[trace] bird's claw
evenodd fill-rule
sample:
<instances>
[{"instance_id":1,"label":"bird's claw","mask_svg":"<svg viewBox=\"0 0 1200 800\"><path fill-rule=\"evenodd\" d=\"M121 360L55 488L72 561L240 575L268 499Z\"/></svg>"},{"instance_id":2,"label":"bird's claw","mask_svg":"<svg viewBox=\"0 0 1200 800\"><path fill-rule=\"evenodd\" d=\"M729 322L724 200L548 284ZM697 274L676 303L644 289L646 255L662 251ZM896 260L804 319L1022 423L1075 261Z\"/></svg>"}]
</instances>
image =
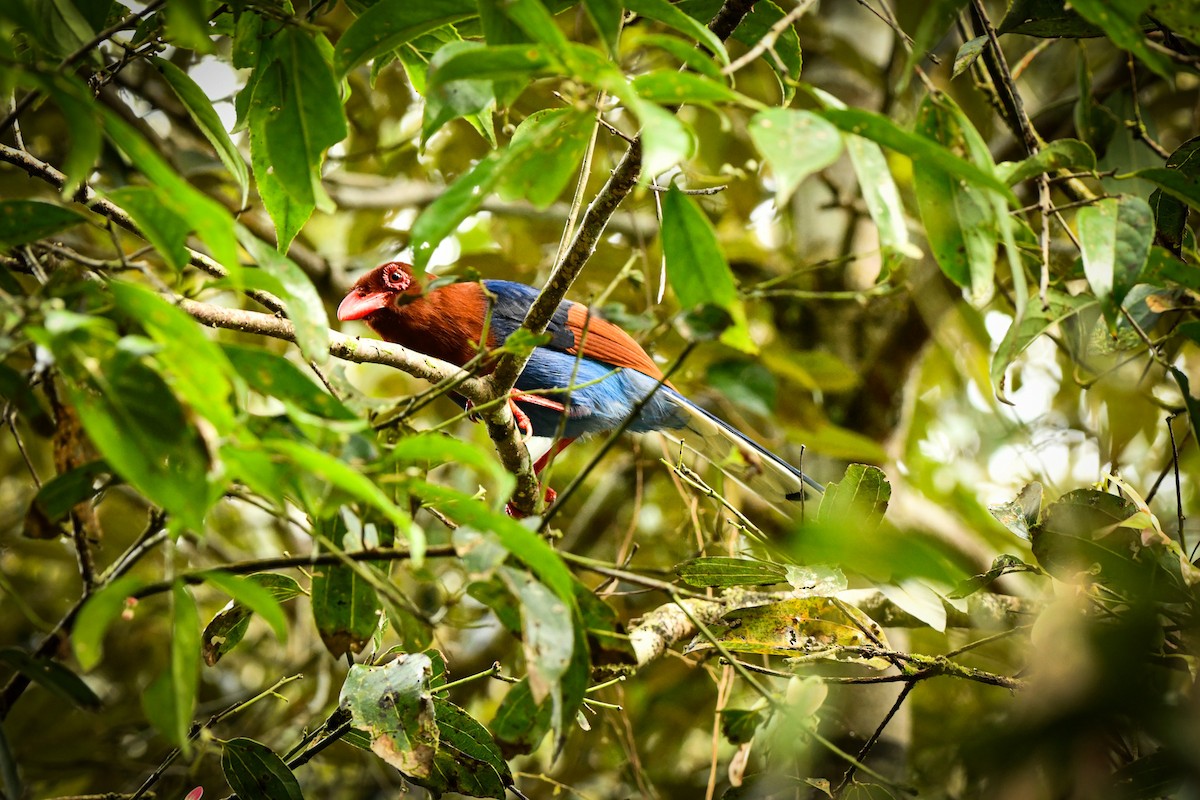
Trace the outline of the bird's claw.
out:
<instances>
[{"instance_id":1,"label":"bird's claw","mask_svg":"<svg viewBox=\"0 0 1200 800\"><path fill-rule=\"evenodd\" d=\"M513 388L508 399L508 405L513 416L515 425L523 443L533 436L533 429L531 421L528 416L517 404L517 398L528 399L529 396L523 394L517 390ZM464 408L467 413L467 418L475 424L481 421L481 415L474 411L475 404L469 399L465 399Z\"/></svg>"},{"instance_id":2,"label":"bird's claw","mask_svg":"<svg viewBox=\"0 0 1200 800\"><path fill-rule=\"evenodd\" d=\"M544 489L543 508L549 508L557 500L557 492L547 485ZM527 515L523 513L510 501L505 507L505 513L510 517L516 519L524 519Z\"/></svg>"},{"instance_id":3,"label":"bird's claw","mask_svg":"<svg viewBox=\"0 0 1200 800\"><path fill-rule=\"evenodd\" d=\"M521 437L523 442L526 441L533 436L533 429L531 421L527 414L517 405L516 398L523 396L514 389L511 393L508 401L510 410L513 416L515 425Z\"/></svg>"}]
</instances>

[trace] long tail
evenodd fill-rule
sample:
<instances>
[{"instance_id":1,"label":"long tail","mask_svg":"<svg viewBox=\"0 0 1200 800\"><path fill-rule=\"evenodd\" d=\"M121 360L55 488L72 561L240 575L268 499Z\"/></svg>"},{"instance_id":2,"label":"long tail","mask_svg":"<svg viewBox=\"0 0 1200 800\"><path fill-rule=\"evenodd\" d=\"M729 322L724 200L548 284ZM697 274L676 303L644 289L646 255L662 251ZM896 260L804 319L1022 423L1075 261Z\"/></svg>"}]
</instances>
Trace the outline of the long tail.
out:
<instances>
[{"instance_id":1,"label":"long tail","mask_svg":"<svg viewBox=\"0 0 1200 800\"><path fill-rule=\"evenodd\" d=\"M671 430L662 430L663 434L679 440L767 501L777 506L812 498L814 489L817 493L824 492L823 487L796 468L707 411L680 397L680 407L687 412L688 418L685 427Z\"/></svg>"}]
</instances>

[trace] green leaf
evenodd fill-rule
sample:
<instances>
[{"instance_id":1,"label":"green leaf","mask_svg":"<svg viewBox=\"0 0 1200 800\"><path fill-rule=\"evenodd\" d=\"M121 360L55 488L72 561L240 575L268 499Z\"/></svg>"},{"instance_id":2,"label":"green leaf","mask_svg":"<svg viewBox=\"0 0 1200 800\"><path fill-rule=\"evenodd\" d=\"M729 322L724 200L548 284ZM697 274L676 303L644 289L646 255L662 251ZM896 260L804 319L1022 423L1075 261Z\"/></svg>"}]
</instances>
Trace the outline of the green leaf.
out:
<instances>
[{"instance_id":1,"label":"green leaf","mask_svg":"<svg viewBox=\"0 0 1200 800\"><path fill-rule=\"evenodd\" d=\"M1170 60L1164 55L1151 48L1141 28L1140 17L1149 4L1148 0L1071 0L1071 8L1088 21L1100 28L1117 47L1132 53L1154 72L1168 81L1172 80L1174 70Z\"/></svg>"},{"instance_id":2,"label":"green leaf","mask_svg":"<svg viewBox=\"0 0 1200 800\"><path fill-rule=\"evenodd\" d=\"M262 348L225 343L221 346L233 367L253 390L265 396L275 398L308 414L333 420L346 421L358 420L358 416L335 397L324 390L295 364L284 357Z\"/></svg>"},{"instance_id":3,"label":"green leaf","mask_svg":"<svg viewBox=\"0 0 1200 800\"><path fill-rule=\"evenodd\" d=\"M720 66L708 52L696 48L694 44L682 38L664 34L642 33L639 39L640 45L645 48L658 48L664 50L682 65L698 73L718 81L724 81Z\"/></svg>"},{"instance_id":4,"label":"green leaf","mask_svg":"<svg viewBox=\"0 0 1200 800\"><path fill-rule=\"evenodd\" d=\"M504 172L498 184L498 192L503 199L510 202L520 198L526 199L536 207L544 209L554 203L578 172L595 124L591 114L571 109L555 109L535 112L525 119L514 134L510 147L519 152Z\"/></svg>"},{"instance_id":5,"label":"green leaf","mask_svg":"<svg viewBox=\"0 0 1200 800\"><path fill-rule=\"evenodd\" d=\"M493 189L511 174L517 185L526 185L528 174L546 162L546 153L550 148L564 145L564 135L560 127L564 118L544 112L532 115L523 122L507 148L484 157L456 180L424 210L413 224L412 235L415 269L423 271L437 245L458 227L461 222L477 210ZM556 156L550 160L554 163L554 181L561 180L566 163ZM544 199L551 187L549 183L546 190L538 189L533 195L540 200Z\"/></svg>"},{"instance_id":6,"label":"green leaf","mask_svg":"<svg viewBox=\"0 0 1200 800\"><path fill-rule=\"evenodd\" d=\"M541 0L506 0L500 5L503 12L534 41L549 45L554 52L564 50L568 45L567 39L558 27L553 17Z\"/></svg>"},{"instance_id":7,"label":"green leaf","mask_svg":"<svg viewBox=\"0 0 1200 800\"><path fill-rule=\"evenodd\" d=\"M247 168L240 152L230 137L206 94L189 75L169 61L154 56L151 61L174 91L201 132L212 145L221 161L233 176L242 190L241 203L245 204L249 189L249 178Z\"/></svg>"},{"instance_id":8,"label":"green leaf","mask_svg":"<svg viewBox=\"0 0 1200 800\"><path fill-rule=\"evenodd\" d=\"M998 232L990 201L984 191L935 165L927 164L913 171L919 209L931 250L942 272L964 290L975 305L983 305L993 294ZM918 112L917 133L941 143L951 150L967 150L966 135L951 108L927 95Z\"/></svg>"},{"instance_id":9,"label":"green leaf","mask_svg":"<svg viewBox=\"0 0 1200 800\"><path fill-rule=\"evenodd\" d=\"M219 346L205 335L204 330L186 313L143 286L116 280L109 282L109 289L122 312L142 328L161 348L157 360L163 367L177 395L211 422L220 435L229 435L235 426L235 418L230 402L233 386L229 376L234 375L232 366Z\"/></svg>"},{"instance_id":10,"label":"green leaf","mask_svg":"<svg viewBox=\"0 0 1200 800\"><path fill-rule=\"evenodd\" d=\"M420 481L410 481L406 488L424 502L432 504L452 519L477 530L492 532L505 549L528 568L570 606L574 606L574 590L575 580L557 553L536 533L503 513L491 510L477 499L447 487Z\"/></svg>"},{"instance_id":11,"label":"green leaf","mask_svg":"<svg viewBox=\"0 0 1200 800\"><path fill-rule=\"evenodd\" d=\"M1008 184L1014 186L1037 175L1062 169L1069 169L1075 171L1094 171L1096 167L1096 155L1087 144L1075 139L1060 139L1049 143L1043 147L1035 154L1013 165L1000 165L998 168Z\"/></svg>"},{"instance_id":12,"label":"green leaf","mask_svg":"<svg viewBox=\"0 0 1200 800\"><path fill-rule=\"evenodd\" d=\"M60 194L65 200L71 198L82 184L87 181L100 155L102 135L99 116L89 89L74 77L59 74L52 80L45 81L43 85L59 108L67 122L71 146L61 168L67 177Z\"/></svg>"},{"instance_id":13,"label":"green leaf","mask_svg":"<svg viewBox=\"0 0 1200 800\"><path fill-rule=\"evenodd\" d=\"M450 185L418 217L412 226L413 266L416 271L423 272L438 244L457 228L460 223L477 210L495 186L501 175L506 161L507 151L493 152L479 161Z\"/></svg>"},{"instance_id":14,"label":"green leaf","mask_svg":"<svg viewBox=\"0 0 1200 800\"><path fill-rule=\"evenodd\" d=\"M785 582L787 571L783 566L769 562L746 558L724 557L703 557L686 562L676 567L675 572L684 581L693 586L723 588L733 586L761 586Z\"/></svg>"},{"instance_id":15,"label":"green leaf","mask_svg":"<svg viewBox=\"0 0 1200 800\"><path fill-rule=\"evenodd\" d=\"M303 205L313 202L319 207L332 209L332 204L321 185L320 167L326 149L344 139L349 134L336 78L321 49L308 32L288 26L274 38L270 54L273 59L256 88L251 103L251 114L264 115L263 130L273 173L290 196Z\"/></svg>"},{"instance_id":16,"label":"green leaf","mask_svg":"<svg viewBox=\"0 0 1200 800\"><path fill-rule=\"evenodd\" d=\"M491 478L497 485L495 504L499 503L509 496L515 484L515 478L495 457L494 451L482 449L467 442L441 433L426 432L402 438L389 449L384 469L388 469L394 463L425 463L428 469L437 464L451 463L472 468L478 472Z\"/></svg>"},{"instance_id":17,"label":"green leaf","mask_svg":"<svg viewBox=\"0 0 1200 800\"><path fill-rule=\"evenodd\" d=\"M842 133L843 139L859 184L862 195L878 231L881 246L886 252L919 259L923 254L910 243L907 220L897 187L886 158L880 146L871 140L858 136ZM815 88L814 95L827 107L838 109L846 108L845 104L831 94Z\"/></svg>"},{"instance_id":18,"label":"green leaf","mask_svg":"<svg viewBox=\"0 0 1200 800\"><path fill-rule=\"evenodd\" d=\"M263 440L264 449L280 454L307 475L315 478L378 510L399 529L405 533L412 552L412 560L416 566L423 562L425 546L424 535L420 528L412 526L409 515L398 507L371 481L346 463L304 442L276 438Z\"/></svg>"},{"instance_id":19,"label":"green leaf","mask_svg":"<svg viewBox=\"0 0 1200 800\"><path fill-rule=\"evenodd\" d=\"M68 668L48 658L36 658L18 647L0 647L0 663L10 668L59 697L81 708L88 710L98 709L102 704L101 700L83 680Z\"/></svg>"},{"instance_id":20,"label":"green leaf","mask_svg":"<svg viewBox=\"0 0 1200 800\"><path fill-rule=\"evenodd\" d=\"M751 120L749 130L752 141L774 173L776 184L776 207L782 209L799 184L807 177L833 164L841 154L842 138L835 127L813 112L782 108L760 111Z\"/></svg>"},{"instance_id":21,"label":"green leaf","mask_svg":"<svg viewBox=\"0 0 1200 800\"><path fill-rule=\"evenodd\" d=\"M251 579L233 575L218 570L205 573L204 581L232 597L234 602L261 616L271 628L282 643L287 643L287 621L275 591ZM291 585L283 593L291 592Z\"/></svg>"},{"instance_id":22,"label":"green leaf","mask_svg":"<svg viewBox=\"0 0 1200 800\"><path fill-rule=\"evenodd\" d=\"M723 43L710 29L666 0L624 0L625 7L644 17L660 22L684 34L697 42L717 56L721 63L728 64L729 58Z\"/></svg>"},{"instance_id":23,"label":"green leaf","mask_svg":"<svg viewBox=\"0 0 1200 800\"><path fill-rule=\"evenodd\" d=\"M350 710L352 726L369 733L373 752L408 777L424 781L434 775L434 758L439 746L440 737L430 685L433 666L428 655L417 653L404 653L386 664L379 666L355 665L351 667L341 690L339 705Z\"/></svg>"},{"instance_id":24,"label":"green leaf","mask_svg":"<svg viewBox=\"0 0 1200 800\"><path fill-rule=\"evenodd\" d=\"M861 137L843 134L844 142L857 178L862 196L878 232L881 247L907 257L920 257L920 250L910 243L907 220L899 191L882 150L877 144Z\"/></svg>"},{"instance_id":25,"label":"green leaf","mask_svg":"<svg viewBox=\"0 0 1200 800\"><path fill-rule=\"evenodd\" d=\"M104 115L104 128L107 135L137 169L141 171L157 189L159 198L178 216L187 220L191 227L210 249L214 258L230 271L235 273L239 268L236 240L233 231L233 219L225 208L193 187L173 170L164 158L131 126L113 112L105 110Z\"/></svg>"},{"instance_id":26,"label":"green leaf","mask_svg":"<svg viewBox=\"0 0 1200 800\"><path fill-rule=\"evenodd\" d=\"M0 204L0 248L10 249L53 235L74 225L86 221L84 217L69 209L49 203L30 200L2 200Z\"/></svg>"},{"instance_id":27,"label":"green leaf","mask_svg":"<svg viewBox=\"0 0 1200 800\"><path fill-rule=\"evenodd\" d=\"M288 316L295 326L296 341L305 357L322 365L329 359L328 346L329 322L322 298L306 274L287 256L264 243L247 230L239 226L238 231L240 240L260 270L278 280L278 290L286 304Z\"/></svg>"},{"instance_id":28,"label":"green leaf","mask_svg":"<svg viewBox=\"0 0 1200 800\"><path fill-rule=\"evenodd\" d=\"M976 37L963 44L957 52L953 63L952 78L956 78L971 67L982 53L988 44L989 40L986 34Z\"/></svg>"},{"instance_id":29,"label":"green leaf","mask_svg":"<svg viewBox=\"0 0 1200 800\"><path fill-rule=\"evenodd\" d=\"M765 711L757 710L722 708L720 712L722 733L731 744L740 745L751 741L760 725L765 721Z\"/></svg>"},{"instance_id":30,"label":"green leaf","mask_svg":"<svg viewBox=\"0 0 1200 800\"><path fill-rule=\"evenodd\" d=\"M76 618L71 638L73 652L83 671L89 671L99 664L102 657L104 636L112 622L127 608L127 602L146 582L137 576L126 575L99 589L88 598Z\"/></svg>"},{"instance_id":31,"label":"green leaf","mask_svg":"<svg viewBox=\"0 0 1200 800\"><path fill-rule=\"evenodd\" d=\"M357 653L371 639L379 625L381 608L376 590L353 569L345 564L321 565L312 571L311 604L316 627L327 649L337 659L349 652Z\"/></svg>"},{"instance_id":32,"label":"green leaf","mask_svg":"<svg viewBox=\"0 0 1200 800\"><path fill-rule=\"evenodd\" d=\"M1183 190L1192 198L1191 202L1183 200L1173 193L1166 192L1161 188L1157 189L1150 195L1149 202L1155 213L1156 240L1178 257L1182 250L1188 213L1188 206L1200 202L1200 191L1190 186L1179 186L1176 191ZM1181 144L1168 158L1165 167L1170 170L1175 170L1193 182L1200 177L1200 135Z\"/></svg>"},{"instance_id":33,"label":"green leaf","mask_svg":"<svg viewBox=\"0 0 1200 800\"><path fill-rule=\"evenodd\" d=\"M296 777L279 756L265 745L251 739L239 737L225 742L222 749L221 767L229 786L242 800L303 800L303 795Z\"/></svg>"},{"instance_id":34,"label":"green leaf","mask_svg":"<svg viewBox=\"0 0 1200 800\"><path fill-rule=\"evenodd\" d=\"M506 755L512 755L533 752L551 729L555 714L554 698L548 697L539 703L534 701L529 679L525 678L513 686L505 696L491 722L491 729ZM561 681L562 697L562 717L575 713L586 695L590 670L586 643L583 636L575 636L575 648L568 670ZM561 745L561 739L556 744Z\"/></svg>"},{"instance_id":35,"label":"green leaf","mask_svg":"<svg viewBox=\"0 0 1200 800\"><path fill-rule=\"evenodd\" d=\"M175 523L199 531L213 495L219 491L220 476L214 474L210 493L210 454L206 443L160 375L143 361L147 340L129 336L115 344L104 340L112 332L77 327L83 318L69 312L55 311L46 314L46 329L30 331L33 338L51 351L67 379L64 383L68 399L78 412L86 433L112 468L153 502L170 511Z\"/></svg>"},{"instance_id":36,"label":"green leaf","mask_svg":"<svg viewBox=\"0 0 1200 800\"><path fill-rule=\"evenodd\" d=\"M945 633L947 617L945 604L940 595L921 580L911 578L903 580L897 584L883 584L878 587L881 593L896 607L940 633Z\"/></svg>"},{"instance_id":37,"label":"green leaf","mask_svg":"<svg viewBox=\"0 0 1200 800\"><path fill-rule=\"evenodd\" d=\"M582 0L582 5L593 26L604 44L610 56L616 57L623 12L621 0Z\"/></svg>"},{"instance_id":38,"label":"green leaf","mask_svg":"<svg viewBox=\"0 0 1200 800\"><path fill-rule=\"evenodd\" d=\"M168 669L154 680L142 696L142 706L148 720L174 744L186 754L190 751L188 733L196 702L199 683L200 643L201 626L195 603L184 585L177 582L172 591L172 618L170 658Z\"/></svg>"},{"instance_id":39,"label":"green leaf","mask_svg":"<svg viewBox=\"0 0 1200 800\"><path fill-rule=\"evenodd\" d=\"M202 635L202 652L206 665L213 666L245 637L254 610L247 605L235 599L213 617L205 628ZM273 573L257 573L244 580L264 592L278 605L303 593L298 583L291 577ZM281 614L279 620L286 623Z\"/></svg>"},{"instance_id":40,"label":"green leaf","mask_svg":"<svg viewBox=\"0 0 1200 800\"><path fill-rule=\"evenodd\" d=\"M755 46L768 36L776 36L774 44L760 57L775 71L785 102L790 102L795 92L795 86L802 70L802 54L799 39L793 23L785 27L776 35L773 29L782 22L785 13L778 4L769 0L758 0L750 12L733 32L733 38L748 47ZM704 19L712 19L721 4L716 2L713 13L704 15Z\"/></svg>"},{"instance_id":41,"label":"green leaf","mask_svg":"<svg viewBox=\"0 0 1200 800\"><path fill-rule=\"evenodd\" d=\"M721 624L710 627L715 639L731 652L764 654L795 655L817 652L832 647L860 646L874 643L862 629L870 631L879 640L883 639L882 629L864 614L851 606L826 598L811 597L790 599L757 607L736 610L725 615ZM711 650L715 647L706 637L698 636L685 649L685 653ZM873 667L886 668L888 661Z\"/></svg>"},{"instance_id":42,"label":"green leaf","mask_svg":"<svg viewBox=\"0 0 1200 800\"><path fill-rule=\"evenodd\" d=\"M26 530L44 531L53 528L66 519L76 504L89 500L96 494L95 482L99 475L112 472L104 460L96 460L71 469L44 483L37 492L26 515Z\"/></svg>"},{"instance_id":43,"label":"green leaf","mask_svg":"<svg viewBox=\"0 0 1200 800\"><path fill-rule=\"evenodd\" d=\"M261 112L261 106L257 106L254 113L249 115L249 135L251 151L251 163L259 195L276 229L277 247L280 252L286 252L300 230L311 216L316 206L314 198L299 200L291 196L274 172L268 150L266 134L266 114ZM261 90L264 101L273 93L278 97L279 88L277 80L272 79L267 86L255 86L253 94L256 98Z\"/></svg>"},{"instance_id":44,"label":"green leaf","mask_svg":"<svg viewBox=\"0 0 1200 800\"><path fill-rule=\"evenodd\" d=\"M729 87L720 81L701 75L662 68L638 75L632 82L633 87L644 100L665 105L693 104L706 105L729 103L762 108L761 104Z\"/></svg>"},{"instance_id":45,"label":"green leaf","mask_svg":"<svg viewBox=\"0 0 1200 800\"><path fill-rule=\"evenodd\" d=\"M427 781L418 782L434 791L456 792L473 797L486 797L504 800L507 787L513 784L512 773L489 731L461 708L442 698L434 697L434 707L439 740L434 762L434 777Z\"/></svg>"},{"instance_id":46,"label":"green leaf","mask_svg":"<svg viewBox=\"0 0 1200 800\"><path fill-rule=\"evenodd\" d=\"M501 0L478 0L480 22L489 51L494 51L505 48L509 45L528 45L529 39L517 25L503 13L500 7ZM494 86L497 103L502 107L509 107L529 84L524 78L498 78ZM480 77L484 77L483 72L479 72ZM465 72L461 77L469 77Z\"/></svg>"},{"instance_id":47,"label":"green leaf","mask_svg":"<svg viewBox=\"0 0 1200 800\"><path fill-rule=\"evenodd\" d=\"M1027 540L1030 538L1029 529L1037 523L1041 512L1042 501L1044 489L1039 481L1032 481L1025 485L1013 500L998 504L988 506L988 511L995 519L1020 538Z\"/></svg>"},{"instance_id":48,"label":"green leaf","mask_svg":"<svg viewBox=\"0 0 1200 800\"><path fill-rule=\"evenodd\" d=\"M732 322L721 335L721 341L746 352L754 352L756 348L750 337L744 312L731 271L722 253L711 223L695 203L676 187L672 187L663 198L662 247L670 283L684 309L693 310L706 306L716 307L726 313Z\"/></svg>"},{"instance_id":49,"label":"green leaf","mask_svg":"<svg viewBox=\"0 0 1200 800\"><path fill-rule=\"evenodd\" d=\"M1200 437L1200 401L1190 394L1189 377L1176 367L1171 367L1169 371L1179 387L1181 392L1191 425L1193 436Z\"/></svg>"},{"instance_id":50,"label":"green leaf","mask_svg":"<svg viewBox=\"0 0 1200 800\"><path fill-rule=\"evenodd\" d=\"M826 108L819 113L842 130L856 135L863 136L913 159L918 172L925 167L932 166L970 183L999 192L1007 202L1014 206L1019 205L1010 188L990 169L978 166L957 156L950 150L925 136L904 130L887 117L860 109L848 109Z\"/></svg>"},{"instance_id":51,"label":"green leaf","mask_svg":"<svg viewBox=\"0 0 1200 800\"><path fill-rule=\"evenodd\" d=\"M491 81L475 76L450 81L443 79L428 84L425 93L425 104L421 138L423 144L427 143L434 133L451 120L483 113L494 106L495 100ZM486 46L478 42L468 41L452 41L437 50L429 61L429 74L436 74L441 64L456 56L461 61L489 50Z\"/></svg>"},{"instance_id":52,"label":"green leaf","mask_svg":"<svg viewBox=\"0 0 1200 800\"><path fill-rule=\"evenodd\" d=\"M436 67L431 63L427 78L426 92L432 92L444 84L471 79L499 81L506 79L528 81L545 73L556 66L557 62L544 47L534 44L515 45L490 45L485 48L460 49L452 51L437 63Z\"/></svg>"},{"instance_id":53,"label":"green leaf","mask_svg":"<svg viewBox=\"0 0 1200 800\"><path fill-rule=\"evenodd\" d=\"M550 697L553 705L552 729L557 733L562 731L567 720L564 714L561 682L571 664L576 630L575 618L571 607L544 585L523 572L503 566L497 573L520 603L522 635L528 679L534 700L539 703L546 697Z\"/></svg>"},{"instance_id":54,"label":"green leaf","mask_svg":"<svg viewBox=\"0 0 1200 800\"><path fill-rule=\"evenodd\" d=\"M988 570L959 583L953 592L946 596L950 599L961 599L976 593L986 588L1004 575L1013 573L1030 572L1041 575L1046 574L1041 568L1024 562L1016 556L1005 554L996 557Z\"/></svg>"},{"instance_id":55,"label":"green leaf","mask_svg":"<svg viewBox=\"0 0 1200 800\"><path fill-rule=\"evenodd\" d=\"M205 0L177 0L164 8L167 34L177 45L203 53L211 52L212 48L208 18L209 11Z\"/></svg>"},{"instance_id":56,"label":"green leaf","mask_svg":"<svg viewBox=\"0 0 1200 800\"><path fill-rule=\"evenodd\" d=\"M1130 542L1139 535L1119 525L1138 511L1133 503L1120 497L1091 489L1080 489L1069 492L1047 508L1042 522L1032 530L1033 552L1040 565L1057 579L1073 582L1104 576L1105 582L1126 580L1137 570L1133 563L1135 551Z\"/></svg>"},{"instance_id":57,"label":"green leaf","mask_svg":"<svg viewBox=\"0 0 1200 800\"><path fill-rule=\"evenodd\" d=\"M767 416L773 413L777 405L778 383L768 367L757 360L745 359L728 359L711 364L706 371L706 378L708 385L719 391L736 404L755 413Z\"/></svg>"},{"instance_id":58,"label":"green leaf","mask_svg":"<svg viewBox=\"0 0 1200 800\"><path fill-rule=\"evenodd\" d=\"M1041 299L1036 297L1029 300L1025 311L1020 320L1011 325L997 349L991 364L991 377L999 398L1004 402L1009 402L1005 393L1005 374L1009 365L1035 340L1049 329L1096 303L1096 299L1088 295L1072 296L1054 289L1047 289L1046 304L1044 308Z\"/></svg>"},{"instance_id":59,"label":"green leaf","mask_svg":"<svg viewBox=\"0 0 1200 800\"><path fill-rule=\"evenodd\" d=\"M423 0L419 3L408 0L380 0L360 15L341 36L335 48L339 76L343 77L355 67L440 27L466 19L479 13L474 0Z\"/></svg>"},{"instance_id":60,"label":"green leaf","mask_svg":"<svg viewBox=\"0 0 1200 800\"><path fill-rule=\"evenodd\" d=\"M1200 269L1194 265L1186 264L1162 247L1155 245L1151 249L1144 272L1145 281L1157 283L1167 281L1195 291L1200 291Z\"/></svg>"},{"instance_id":61,"label":"green leaf","mask_svg":"<svg viewBox=\"0 0 1200 800\"><path fill-rule=\"evenodd\" d=\"M245 69L257 67L261 46L267 41L262 33L262 29L264 18L256 13L238 15L235 27L230 54L232 66L238 69Z\"/></svg>"},{"instance_id":62,"label":"green leaf","mask_svg":"<svg viewBox=\"0 0 1200 800\"><path fill-rule=\"evenodd\" d=\"M1200 208L1200 176L1195 171L1187 172L1179 169L1167 168L1146 168L1129 173L1118 175L1117 179L1141 179L1148 180L1158 185L1163 192L1186 204L1194 209Z\"/></svg>"},{"instance_id":63,"label":"green leaf","mask_svg":"<svg viewBox=\"0 0 1200 800\"><path fill-rule=\"evenodd\" d=\"M1111 330L1115 330L1121 304L1128 292L1138 280L1146 263L1153 240L1153 214L1147 202L1139 197L1123 195L1118 197L1105 199L1079 210L1076 220L1084 270L1090 286L1100 303Z\"/></svg>"},{"instance_id":64,"label":"green leaf","mask_svg":"<svg viewBox=\"0 0 1200 800\"><path fill-rule=\"evenodd\" d=\"M654 104L643 101L635 94L620 98L629 104L641 123L640 137L642 145L642 169L639 179L644 183L688 158L695 152L697 145L694 133L673 114Z\"/></svg>"},{"instance_id":65,"label":"green leaf","mask_svg":"<svg viewBox=\"0 0 1200 800\"><path fill-rule=\"evenodd\" d=\"M828 483L817 513L817 522L856 525L868 530L878 527L882 519L891 495L891 488L882 470L877 467L851 463L841 481Z\"/></svg>"},{"instance_id":66,"label":"green leaf","mask_svg":"<svg viewBox=\"0 0 1200 800\"><path fill-rule=\"evenodd\" d=\"M155 186L126 186L108 193L109 199L125 210L170 268L180 272L189 265L190 256L187 246L187 239L192 228L186 216L181 215L165 195L164 191Z\"/></svg>"},{"instance_id":67,"label":"green leaf","mask_svg":"<svg viewBox=\"0 0 1200 800\"><path fill-rule=\"evenodd\" d=\"M1014 0L997 28L999 33L1019 33L1024 35L1051 38L1074 38L1103 36L1103 31L1085 20L1074 11L1066 8L1066 0Z\"/></svg>"}]
</instances>

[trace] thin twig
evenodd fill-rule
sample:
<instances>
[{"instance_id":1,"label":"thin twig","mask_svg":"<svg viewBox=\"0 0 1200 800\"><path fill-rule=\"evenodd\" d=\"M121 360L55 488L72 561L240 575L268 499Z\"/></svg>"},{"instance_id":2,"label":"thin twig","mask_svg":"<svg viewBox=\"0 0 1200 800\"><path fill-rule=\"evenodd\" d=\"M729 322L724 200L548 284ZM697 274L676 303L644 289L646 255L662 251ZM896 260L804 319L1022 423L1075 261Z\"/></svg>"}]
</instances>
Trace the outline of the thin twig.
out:
<instances>
[{"instance_id":1,"label":"thin twig","mask_svg":"<svg viewBox=\"0 0 1200 800\"><path fill-rule=\"evenodd\" d=\"M887 726L894 717L917 683L910 681L903 686L892 706L872 735L859 751L857 755L858 762L863 762L880 737ZM858 768L859 764L852 762L831 794L836 798L852 778Z\"/></svg>"},{"instance_id":2,"label":"thin twig","mask_svg":"<svg viewBox=\"0 0 1200 800\"><path fill-rule=\"evenodd\" d=\"M170 590L175 583L194 585L202 583L214 572L222 572L235 575L243 575L269 571L316 566L343 564L347 561L356 562L383 562L411 559L411 551L405 549L389 548L340 553L325 552L299 556L268 557L212 566L179 573L172 581L160 581L148 584L132 592L131 596L140 599ZM453 545L431 545L424 550L427 558L454 557L458 554Z\"/></svg>"},{"instance_id":3,"label":"thin twig","mask_svg":"<svg viewBox=\"0 0 1200 800\"><path fill-rule=\"evenodd\" d=\"M202 731L210 729L220 722L244 710L265 697L276 695L279 689L288 684L303 677L298 674L281 679L270 687L247 700L237 703L214 715L203 725L193 723L187 737L189 743L197 739ZM138 800L147 795L151 787L160 780L168 768L182 753L181 748L174 748L128 800Z\"/></svg>"},{"instance_id":4,"label":"thin twig","mask_svg":"<svg viewBox=\"0 0 1200 800\"><path fill-rule=\"evenodd\" d=\"M780 35L808 11L816 0L801 0L796 7L782 17L745 53L722 69L722 74L731 75L751 63L769 49L773 49L774 44Z\"/></svg>"}]
</instances>

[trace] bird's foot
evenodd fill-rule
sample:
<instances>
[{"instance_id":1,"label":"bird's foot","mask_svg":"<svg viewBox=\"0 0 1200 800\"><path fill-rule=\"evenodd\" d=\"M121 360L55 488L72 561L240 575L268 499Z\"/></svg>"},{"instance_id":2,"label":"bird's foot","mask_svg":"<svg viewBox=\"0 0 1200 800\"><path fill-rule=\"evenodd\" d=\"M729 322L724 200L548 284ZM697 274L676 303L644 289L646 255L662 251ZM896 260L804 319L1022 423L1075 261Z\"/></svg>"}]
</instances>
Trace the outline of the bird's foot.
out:
<instances>
[{"instance_id":1,"label":"bird's foot","mask_svg":"<svg viewBox=\"0 0 1200 800\"><path fill-rule=\"evenodd\" d=\"M518 401L540 406L562 413L565 409L564 405L541 396L526 394L516 389L510 389L508 403L516 428L524 441L535 435L530 417L518 406ZM474 403L468 398L465 402L465 408L469 420L473 422L480 422L481 416L474 411Z\"/></svg>"},{"instance_id":2,"label":"bird's foot","mask_svg":"<svg viewBox=\"0 0 1200 800\"><path fill-rule=\"evenodd\" d=\"M557 497L557 492L547 485L544 489L543 508L548 508L554 503ZM516 519L524 519L527 515L519 511L511 501L505 505L505 513L510 517Z\"/></svg>"}]
</instances>

